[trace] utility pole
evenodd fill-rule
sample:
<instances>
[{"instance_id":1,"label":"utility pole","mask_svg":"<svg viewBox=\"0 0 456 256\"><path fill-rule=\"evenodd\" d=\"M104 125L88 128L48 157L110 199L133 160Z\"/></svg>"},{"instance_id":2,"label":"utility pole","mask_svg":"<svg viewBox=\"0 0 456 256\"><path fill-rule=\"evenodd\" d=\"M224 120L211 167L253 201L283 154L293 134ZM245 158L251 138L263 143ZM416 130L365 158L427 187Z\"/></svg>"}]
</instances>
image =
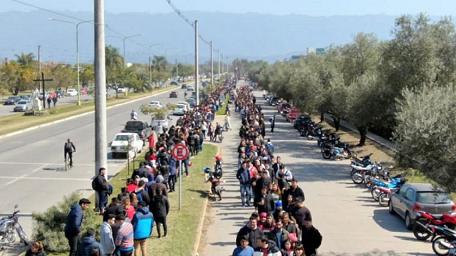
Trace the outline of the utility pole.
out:
<instances>
[{"instance_id":1,"label":"utility pole","mask_svg":"<svg viewBox=\"0 0 456 256\"><path fill-rule=\"evenodd\" d=\"M222 75L224 72L224 65L225 64L221 63L221 69ZM222 52L221 57L221 61L223 62L224 57Z\"/></svg>"},{"instance_id":2,"label":"utility pole","mask_svg":"<svg viewBox=\"0 0 456 256\"><path fill-rule=\"evenodd\" d=\"M95 0L94 13L94 17L95 25L94 23L95 53L95 175L98 175L99 168L106 168L106 179L108 176L107 153L107 133L106 129L107 124L106 115L106 80L105 57L105 33L104 29L105 25L104 18L104 0ZM97 197L95 201L99 201Z\"/></svg>"},{"instance_id":3,"label":"utility pole","mask_svg":"<svg viewBox=\"0 0 456 256\"><path fill-rule=\"evenodd\" d=\"M151 56L149 56L149 63L148 67L149 75L149 86L152 86L152 63Z\"/></svg>"},{"instance_id":4,"label":"utility pole","mask_svg":"<svg viewBox=\"0 0 456 256\"><path fill-rule=\"evenodd\" d=\"M53 81L53 79L46 79L44 78L44 74L45 73L41 72L41 79L37 79L33 81L38 82L40 82L42 85L42 94L43 100L42 98L43 104L43 109L47 108L46 107L46 103L45 90L45 82L48 81ZM50 108L50 105L47 107Z\"/></svg>"},{"instance_id":5,"label":"utility pole","mask_svg":"<svg viewBox=\"0 0 456 256\"><path fill-rule=\"evenodd\" d=\"M219 49L218 54L218 76L220 80L221 72L221 52Z\"/></svg>"},{"instance_id":6,"label":"utility pole","mask_svg":"<svg viewBox=\"0 0 456 256\"><path fill-rule=\"evenodd\" d=\"M214 69L213 62L213 43L214 42L210 41L210 53L211 69L211 87L215 86L214 85L214 78L213 75L214 77L213 67Z\"/></svg>"},{"instance_id":7,"label":"utility pole","mask_svg":"<svg viewBox=\"0 0 456 256\"><path fill-rule=\"evenodd\" d=\"M176 77L179 82L179 71L177 59L175 60L176 70Z\"/></svg>"},{"instance_id":8,"label":"utility pole","mask_svg":"<svg viewBox=\"0 0 456 256\"><path fill-rule=\"evenodd\" d=\"M40 77L41 72L42 74L41 63L41 56L40 58L41 52L41 47L42 46L38 45L38 52L37 56L38 60L38 72L37 79L41 78ZM42 86L41 81L39 82L39 86L38 90L41 90Z\"/></svg>"},{"instance_id":9,"label":"utility pole","mask_svg":"<svg viewBox=\"0 0 456 256\"><path fill-rule=\"evenodd\" d=\"M199 38L198 27L198 20L196 20L194 21L195 43L195 71L194 78L195 82L196 98L196 105L198 106L200 102L199 99L199 58L198 54L199 56L198 50L199 52L198 45Z\"/></svg>"}]
</instances>

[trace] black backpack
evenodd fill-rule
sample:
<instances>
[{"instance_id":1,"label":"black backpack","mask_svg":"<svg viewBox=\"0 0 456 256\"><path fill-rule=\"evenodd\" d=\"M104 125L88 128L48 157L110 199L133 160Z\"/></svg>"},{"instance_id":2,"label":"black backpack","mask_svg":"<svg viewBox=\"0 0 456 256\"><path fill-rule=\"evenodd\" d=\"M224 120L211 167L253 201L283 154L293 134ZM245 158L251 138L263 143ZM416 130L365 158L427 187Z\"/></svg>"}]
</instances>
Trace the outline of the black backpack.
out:
<instances>
[{"instance_id":1,"label":"black backpack","mask_svg":"<svg viewBox=\"0 0 456 256\"><path fill-rule=\"evenodd\" d=\"M98 181L98 177L99 176L95 177L92 181L91 185L93 190L98 191L100 189L100 185Z\"/></svg>"}]
</instances>

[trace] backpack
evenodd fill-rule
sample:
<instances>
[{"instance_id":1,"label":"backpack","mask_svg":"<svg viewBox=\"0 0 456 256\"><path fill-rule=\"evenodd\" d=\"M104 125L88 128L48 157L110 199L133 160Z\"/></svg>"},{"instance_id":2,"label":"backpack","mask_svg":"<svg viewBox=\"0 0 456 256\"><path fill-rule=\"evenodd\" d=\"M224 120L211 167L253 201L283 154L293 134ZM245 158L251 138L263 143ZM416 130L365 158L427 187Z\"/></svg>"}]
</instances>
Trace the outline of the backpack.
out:
<instances>
[{"instance_id":1,"label":"backpack","mask_svg":"<svg viewBox=\"0 0 456 256\"><path fill-rule=\"evenodd\" d=\"M138 202L142 202L143 201L142 192L144 190L140 190L140 191L135 192L136 196L137 196Z\"/></svg>"},{"instance_id":2,"label":"backpack","mask_svg":"<svg viewBox=\"0 0 456 256\"><path fill-rule=\"evenodd\" d=\"M100 185L98 181L98 177L99 176L95 177L92 181L91 185L93 190L98 191L100 189Z\"/></svg>"}]
</instances>

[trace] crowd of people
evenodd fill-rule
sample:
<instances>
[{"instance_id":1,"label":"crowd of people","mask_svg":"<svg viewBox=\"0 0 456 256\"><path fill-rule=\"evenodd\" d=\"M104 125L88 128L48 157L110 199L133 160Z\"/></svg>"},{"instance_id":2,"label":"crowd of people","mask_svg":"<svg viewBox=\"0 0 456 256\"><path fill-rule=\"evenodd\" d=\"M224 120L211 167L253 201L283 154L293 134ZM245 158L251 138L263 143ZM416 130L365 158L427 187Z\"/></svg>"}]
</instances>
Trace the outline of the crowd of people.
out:
<instances>
[{"instance_id":1,"label":"crowd of people","mask_svg":"<svg viewBox=\"0 0 456 256\"><path fill-rule=\"evenodd\" d=\"M157 134L154 131L148 139L149 148L144 160L128 179L118 195L113 195L113 188L106 178L105 168L100 168L99 173L92 181L92 187L96 192L98 200L95 208L103 218L103 223L100 228L100 241L95 240L95 231L89 229L86 233L81 235L81 228L84 211L88 209L91 202L86 199L82 199L72 207L67 219L65 230L65 235L68 240L71 255L83 256L88 255L118 255L122 256L135 255L147 255L147 242L152 234L153 226L156 226L157 238L166 237L168 233L167 216L170 210L170 203L168 199L168 193L174 192L179 173L178 168L178 161L172 157L171 150L175 144L181 143L187 146L192 155L196 155L202 150L204 141L209 138L208 134L213 130L217 135L217 124L213 125L215 114L223 97L230 89L231 83L226 81L225 86L219 87L201 101L200 105L186 112L184 116L180 117L175 124ZM181 163L185 176L189 176L189 168L191 164L189 157Z\"/></svg>"},{"instance_id":2,"label":"crowd of people","mask_svg":"<svg viewBox=\"0 0 456 256\"><path fill-rule=\"evenodd\" d=\"M240 113L242 124L239 132L240 140L238 148L238 168L236 176L239 181L242 207L254 207L255 211L250 216L247 224L240 229L236 237L236 246L232 256L251 256L255 255L268 256L309 256L316 255L316 249L321 245L322 237L318 230L313 226L311 212L305 205L305 194L299 186L298 181L282 161L280 157L274 154L274 145L271 140L266 138L266 121L261 106L256 104L256 100L252 93L252 87L245 86L237 89L235 104L235 111Z\"/></svg>"}]
</instances>

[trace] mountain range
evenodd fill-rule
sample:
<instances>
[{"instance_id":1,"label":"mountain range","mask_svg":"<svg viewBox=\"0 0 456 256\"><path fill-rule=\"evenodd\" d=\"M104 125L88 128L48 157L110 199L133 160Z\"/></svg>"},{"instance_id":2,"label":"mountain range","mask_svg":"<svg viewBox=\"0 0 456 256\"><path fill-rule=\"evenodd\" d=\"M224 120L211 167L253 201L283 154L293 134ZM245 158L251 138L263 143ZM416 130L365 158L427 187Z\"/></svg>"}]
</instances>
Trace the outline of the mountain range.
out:
<instances>
[{"instance_id":1,"label":"mountain range","mask_svg":"<svg viewBox=\"0 0 456 256\"><path fill-rule=\"evenodd\" d=\"M305 53L307 48L321 48L350 42L358 32L372 33L382 40L390 39L395 16L377 15L355 16L336 16L318 17L299 15L271 15L250 13L242 14L199 12L187 12L186 17L198 17L200 35L207 41L212 40L215 49L219 49L229 58L263 59L269 61L273 61ZM139 36L125 40L127 61L146 63L150 55L166 55L169 60L189 63L193 62L194 34L192 27L174 13L155 14L143 13L125 13L117 14L107 13L105 17L106 21L106 43L118 47L121 54L123 50L122 37L139 34ZM0 12L0 58L12 58L22 52L37 52L37 46L41 45L41 56L44 61L74 63L76 59L75 32L75 24L60 21L56 19L77 22L73 17L77 17L84 21L94 19L90 12L65 12L66 17L42 11L22 12ZM93 24L80 24L79 30L80 62L93 62ZM200 54L202 63L208 60L210 51L207 44L200 40ZM218 53L214 51L214 60L218 60Z\"/></svg>"}]
</instances>

